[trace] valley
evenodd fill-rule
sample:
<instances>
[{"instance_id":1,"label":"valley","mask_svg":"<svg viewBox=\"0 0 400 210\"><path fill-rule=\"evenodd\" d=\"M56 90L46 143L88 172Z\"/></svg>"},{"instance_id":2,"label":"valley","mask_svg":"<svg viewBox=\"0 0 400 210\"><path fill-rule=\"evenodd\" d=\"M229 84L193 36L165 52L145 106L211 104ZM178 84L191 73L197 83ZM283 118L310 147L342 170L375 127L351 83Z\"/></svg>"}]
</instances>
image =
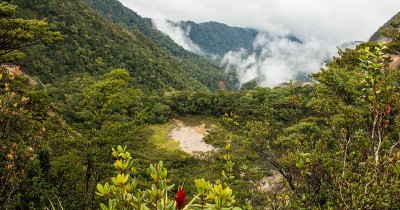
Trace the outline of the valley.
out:
<instances>
[{"instance_id":1,"label":"valley","mask_svg":"<svg viewBox=\"0 0 400 210\"><path fill-rule=\"evenodd\" d=\"M0 209L100 209L104 210L153 209L161 210L194 209L400 209L400 150L399 143L400 117L399 20L397 14L366 42L351 41L344 44L334 53L326 40L309 36L301 37L289 32L280 34L271 26L270 30L231 26L217 21L200 22L145 18L116 0L51 0L41 1L7 0L0 3ZM288 16L282 23L292 18Z\"/></svg>"}]
</instances>

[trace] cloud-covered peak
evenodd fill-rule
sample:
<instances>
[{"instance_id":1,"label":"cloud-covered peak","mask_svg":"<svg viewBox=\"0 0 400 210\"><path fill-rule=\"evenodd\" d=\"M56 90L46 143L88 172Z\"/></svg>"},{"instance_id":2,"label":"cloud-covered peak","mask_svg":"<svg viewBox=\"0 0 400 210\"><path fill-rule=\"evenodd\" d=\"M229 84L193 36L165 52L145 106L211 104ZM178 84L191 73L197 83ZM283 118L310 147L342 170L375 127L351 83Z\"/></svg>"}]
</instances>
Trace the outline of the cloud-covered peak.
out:
<instances>
[{"instance_id":1,"label":"cloud-covered peak","mask_svg":"<svg viewBox=\"0 0 400 210\"><path fill-rule=\"evenodd\" d=\"M274 37L264 33L260 33L255 40L252 51L248 51L243 49L238 51L232 51L226 54L221 61L221 65L225 66L228 69L236 69L241 85L254 79L257 81L260 86L264 86L273 87L290 80L296 80L299 76L304 76L317 71L324 65L324 61L330 57L334 52L330 51L328 46L322 47L320 40L314 39L303 43L289 38L286 36L280 36Z\"/></svg>"}]
</instances>

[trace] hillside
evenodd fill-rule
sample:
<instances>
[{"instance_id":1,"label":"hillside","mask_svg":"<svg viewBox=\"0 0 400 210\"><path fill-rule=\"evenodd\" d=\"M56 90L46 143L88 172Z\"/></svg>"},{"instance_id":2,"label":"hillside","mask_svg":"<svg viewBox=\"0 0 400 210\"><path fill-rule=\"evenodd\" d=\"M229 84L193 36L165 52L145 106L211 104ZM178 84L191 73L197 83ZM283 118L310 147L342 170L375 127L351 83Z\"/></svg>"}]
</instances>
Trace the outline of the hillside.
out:
<instances>
[{"instance_id":1,"label":"hillside","mask_svg":"<svg viewBox=\"0 0 400 210\"><path fill-rule=\"evenodd\" d=\"M393 28L393 26L391 24L396 21L399 20L400 16L400 12L395 15L388 21L382 26L370 37L369 41L380 41L385 39L385 36L381 34L381 31L386 28Z\"/></svg>"},{"instance_id":2,"label":"hillside","mask_svg":"<svg viewBox=\"0 0 400 210\"><path fill-rule=\"evenodd\" d=\"M220 62L220 66L231 75L238 80L238 87L252 80L256 81L257 85L262 86L274 87L282 83L290 80L301 81L311 81L308 75L323 66L323 61L328 60L330 52L324 47L315 47L318 41L310 41L304 42L298 38L293 34L280 35L254 29L246 28L232 27L225 24L216 22L196 23L192 21L187 21L173 22L168 20L156 19L152 21L156 28L166 33L174 40L186 49L196 53L214 61Z\"/></svg>"},{"instance_id":3,"label":"hillside","mask_svg":"<svg viewBox=\"0 0 400 210\"><path fill-rule=\"evenodd\" d=\"M255 41L258 35L262 35L271 38L270 34L265 31L260 31L255 29L249 28L244 28L229 26L223 23L213 21L201 23L197 23L192 21L182 21L174 23L172 21L171 24L182 29L187 34L189 39L199 46L204 53L212 58L216 56L221 58L227 53L231 51L238 51L241 49L253 51ZM289 35L280 38L286 38L291 41L301 43L303 42L293 35Z\"/></svg>"},{"instance_id":4,"label":"hillside","mask_svg":"<svg viewBox=\"0 0 400 210\"><path fill-rule=\"evenodd\" d=\"M249 29L236 27L232 27L225 24L216 22L196 23L192 21L181 21L183 22L176 23L185 30L183 31L189 31L189 37L194 43L198 44L203 51L209 54L216 54L221 56L232 50L237 50L240 48L251 49L254 41L259 32L254 29Z\"/></svg>"},{"instance_id":5,"label":"hillside","mask_svg":"<svg viewBox=\"0 0 400 210\"><path fill-rule=\"evenodd\" d=\"M259 64L267 61L284 60L292 71L307 71L291 73L291 78L281 78L276 82L256 80L264 87L266 83L270 86L277 83L286 82L290 79L305 81L309 81L308 74L312 69L317 69L321 66L303 67L305 63L311 63L316 61L305 62L297 64L291 64L291 60L299 60L290 58L275 58L288 52L277 52L264 57L259 56L261 51L268 52L276 51L270 48L276 45L281 40L291 46L297 46L302 49L303 42L293 35L289 35L281 37L275 37L270 35L266 32L261 32L255 29L234 27L221 23L216 22L196 23L192 21L185 21L177 22L157 20L151 20L140 16L135 12L130 9L125 7L119 2L115 0L86 0L91 7L104 17L124 27L129 30L137 30L144 34L153 41L166 52L176 56L180 67L188 71L190 75L208 87L213 91L225 87L230 90L236 90L241 84L245 82L243 72L251 72L252 70L238 68L239 64L233 62L238 60L242 63L251 62L257 62L247 66L264 66ZM261 78L273 77L268 73L255 76ZM237 58L227 61L224 57L233 55ZM261 46L259 40L269 40ZM265 72L266 66L263 70L259 68L258 72ZM286 51L285 46L278 51ZM250 60L255 56L256 60ZM309 59L315 59L313 55ZM247 57L250 61L244 61ZM301 51L308 50L303 48ZM244 49L244 55L241 55ZM199 53L197 55L191 52ZM195 45L191 47L191 43ZM302 65L299 69L298 65Z\"/></svg>"},{"instance_id":6,"label":"hillside","mask_svg":"<svg viewBox=\"0 0 400 210\"><path fill-rule=\"evenodd\" d=\"M117 0L85 0L93 9L106 18L130 30L135 30L139 31L159 45L163 49L168 52L174 55L179 55L183 56L191 54L190 53L174 42L171 38L159 31L153 27L150 19L143 18L134 11L124 6Z\"/></svg>"},{"instance_id":7,"label":"hillside","mask_svg":"<svg viewBox=\"0 0 400 210\"><path fill-rule=\"evenodd\" d=\"M209 90L208 88L192 77L188 71L183 69L180 60L172 57L161 49L153 42L137 31L129 31L107 20L94 11L82 0L75 0L63 1L57 0L32 3L21 0L11 1L19 6L17 17L47 19L52 29L60 31L65 39L56 46L45 45L35 46L25 50L27 57L19 63L29 74L37 76L46 83L51 82L64 75L71 75L77 73L87 72L93 75L99 75L109 71L114 68L127 68L133 77L132 85L148 90L164 88ZM206 85L212 86L213 81L215 90L219 79L210 80ZM187 63L186 70L191 66Z\"/></svg>"},{"instance_id":8,"label":"hillside","mask_svg":"<svg viewBox=\"0 0 400 210\"><path fill-rule=\"evenodd\" d=\"M228 77L225 73L224 69L220 67L218 63L206 59L199 55L197 55L186 50L182 47L174 42L170 37L153 27L151 20L142 17L130 9L125 7L117 0L86 0L87 3L95 10L104 17L113 22L116 23L129 30L135 30L140 32L157 44L159 47L167 53L175 56L178 61L176 63L179 67L189 72L190 75L212 90L215 90L219 89L218 82L223 81L231 89L236 86L237 82L234 77Z\"/></svg>"}]
</instances>

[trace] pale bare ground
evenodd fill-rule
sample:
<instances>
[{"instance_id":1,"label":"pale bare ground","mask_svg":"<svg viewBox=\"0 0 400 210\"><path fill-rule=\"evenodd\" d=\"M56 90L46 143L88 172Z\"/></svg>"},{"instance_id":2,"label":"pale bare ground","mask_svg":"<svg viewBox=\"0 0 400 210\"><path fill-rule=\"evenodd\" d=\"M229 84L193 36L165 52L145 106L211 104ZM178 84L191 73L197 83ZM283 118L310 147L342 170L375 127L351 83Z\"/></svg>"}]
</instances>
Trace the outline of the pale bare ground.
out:
<instances>
[{"instance_id":1,"label":"pale bare ground","mask_svg":"<svg viewBox=\"0 0 400 210\"><path fill-rule=\"evenodd\" d=\"M398 55L391 55L392 61L389 65L391 66L389 67L396 68L400 65L400 56Z\"/></svg>"},{"instance_id":2,"label":"pale bare ground","mask_svg":"<svg viewBox=\"0 0 400 210\"><path fill-rule=\"evenodd\" d=\"M177 141L182 149L184 151L190 154L194 154L197 152L208 152L214 150L213 146L206 143L205 143L203 139L207 134L208 129L205 128L206 124L204 123L201 124L197 126L186 126L182 121L175 119L173 120L176 124L175 128L169 133L169 136L173 139Z\"/></svg>"},{"instance_id":3,"label":"pale bare ground","mask_svg":"<svg viewBox=\"0 0 400 210\"><path fill-rule=\"evenodd\" d=\"M272 176L265 177L261 180L259 188L260 191L267 192L271 192L275 191L283 185L283 176L278 171L272 170Z\"/></svg>"}]
</instances>

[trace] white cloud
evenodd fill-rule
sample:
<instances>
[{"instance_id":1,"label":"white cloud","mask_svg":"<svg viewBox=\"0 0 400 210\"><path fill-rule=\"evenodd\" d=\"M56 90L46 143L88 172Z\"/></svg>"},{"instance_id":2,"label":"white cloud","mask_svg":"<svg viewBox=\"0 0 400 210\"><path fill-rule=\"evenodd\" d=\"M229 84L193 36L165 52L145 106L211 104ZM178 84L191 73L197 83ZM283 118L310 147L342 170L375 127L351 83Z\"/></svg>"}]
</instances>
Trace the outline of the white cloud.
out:
<instances>
[{"instance_id":1,"label":"white cloud","mask_svg":"<svg viewBox=\"0 0 400 210\"><path fill-rule=\"evenodd\" d=\"M165 33L173 39L177 44L181 46L185 49L194 53L200 54L204 54L203 53L200 47L196 44L188 37L190 31L190 27L185 30L171 22L166 20L167 19L159 18L153 18L152 21L155 27L159 30Z\"/></svg>"},{"instance_id":2,"label":"white cloud","mask_svg":"<svg viewBox=\"0 0 400 210\"><path fill-rule=\"evenodd\" d=\"M189 20L200 22L217 21L233 26L255 28L268 33L272 36L259 35L253 44L258 53L250 53L244 50L234 51L227 53L222 60L222 64L235 67L239 76L241 84L256 78L262 86L274 86L282 82L286 82L296 77L300 73L306 74L318 71L323 64L324 60L336 53L336 47L347 41L365 41L382 25L400 10L400 0L304 0L300 1L294 0L176 0L172 1L158 0L119 0L125 5L143 16L152 18L156 27L171 36L172 39L186 49L202 55L200 48L188 38L186 31L165 21L167 19L174 21ZM303 43L293 42L284 37L288 34L292 34L301 39Z\"/></svg>"},{"instance_id":3,"label":"white cloud","mask_svg":"<svg viewBox=\"0 0 400 210\"><path fill-rule=\"evenodd\" d=\"M225 23L229 25L243 27L251 27L279 34L283 32L295 34L304 40L314 37L320 38L325 41L338 45L346 41L361 40L367 40L379 27L400 10L400 1L396 0L304 0L300 1L296 0L176 0L172 1L158 0L119 0L124 4L143 16L152 18L161 17L175 21L186 20L192 20L198 22L207 22L211 20Z\"/></svg>"},{"instance_id":4,"label":"white cloud","mask_svg":"<svg viewBox=\"0 0 400 210\"><path fill-rule=\"evenodd\" d=\"M257 53L248 53L246 50L242 49L238 51L231 51L224 56L221 62L222 65L228 68L233 67L237 72L241 84L249 81L253 79L257 80L261 86L273 87L282 83L295 79L298 74L308 75L310 73L317 72L324 63L324 60L331 56L334 52L329 50L329 46L321 47L321 41L316 39L301 43L294 41L292 41L285 37L270 37L265 34L259 34L254 42L253 47Z\"/></svg>"}]
</instances>

